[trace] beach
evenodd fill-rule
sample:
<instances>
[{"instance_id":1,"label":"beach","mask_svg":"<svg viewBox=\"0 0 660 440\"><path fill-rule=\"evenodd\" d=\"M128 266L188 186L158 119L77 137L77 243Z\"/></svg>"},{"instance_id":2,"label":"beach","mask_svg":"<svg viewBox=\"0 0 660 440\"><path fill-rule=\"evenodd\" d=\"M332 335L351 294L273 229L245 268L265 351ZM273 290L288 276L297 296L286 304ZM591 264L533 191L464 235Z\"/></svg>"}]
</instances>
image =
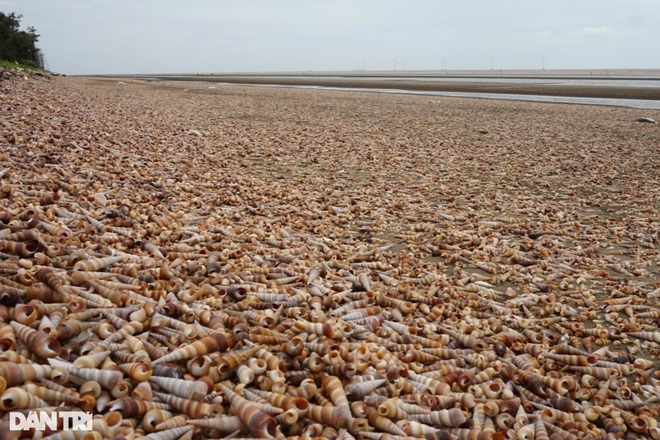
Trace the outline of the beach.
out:
<instances>
[{"instance_id":1,"label":"beach","mask_svg":"<svg viewBox=\"0 0 660 440\"><path fill-rule=\"evenodd\" d=\"M157 377L157 365L179 372L181 381L203 383L207 392L189 398L210 405L195 411L163 396L164 385L152 385L152 400L167 402L178 423L205 438L237 432L245 436L311 436L370 438L365 432L432 438L504 437L523 428L572 435L618 433L644 421L641 434L658 438L657 414L660 344L660 124L637 122L640 116L660 121L659 110L444 97L103 78L33 76L0 80L0 126L2 185L0 237L4 285L17 293L14 302L2 302L0 330L28 332L14 324L16 308L31 301L65 304L62 322L103 322L105 332L94 323L85 339L55 326L60 358L74 363L86 343L102 352L111 347L128 355L107 354L107 366L127 388L124 395L111 383L102 384L89 409L112 436L165 430L143 422L146 411L124 416L138 421L113 428L108 413L128 411L123 397L141 400L137 379L119 364L141 362ZM257 421L242 413L234 424L209 427L197 421L236 413L252 389L307 399L310 408L296 412L294 422L273 413ZM251 358L264 359L272 373L267 380L243 379L236 371ZM387 413L387 401L414 404L441 415L405 418ZM570 90L576 96L637 97L635 88L603 91L596 87ZM8 245L10 234L35 229L25 239L37 247ZM242 356L224 376L219 367L227 351ZM227 340L204 350L197 342L219 333ZM20 337L5 350L31 356ZM512 85L442 85L481 91ZM136 361L142 338L157 348ZM510 93L553 93L539 86L527 86ZM35 331L49 310L42 309L27 325ZM631 393L643 404L621 408L611 401L632 402ZM47 354L30 358L31 363L48 365ZM78 379L62 385L81 393ZM0 370L13 358L0 352ZM66 317L83 309L104 311ZM375 387L367 392L357 385L364 381ZM190 360L208 364L201 373Z\"/></svg>"},{"instance_id":2,"label":"beach","mask_svg":"<svg viewBox=\"0 0 660 440\"><path fill-rule=\"evenodd\" d=\"M223 74L175 75L126 75L127 78L166 81L200 82L267 86L271 85L291 87L310 87L389 91L404 91L414 93L459 93L561 97L638 100L660 100L660 92L658 72L627 74L623 72L612 75L602 72L595 76L585 72L561 72L547 73L543 71L523 72L509 72L498 75L496 71L484 71L479 74L458 72L453 74L439 72L427 73L398 71L365 73L360 72L324 73Z\"/></svg>"}]
</instances>

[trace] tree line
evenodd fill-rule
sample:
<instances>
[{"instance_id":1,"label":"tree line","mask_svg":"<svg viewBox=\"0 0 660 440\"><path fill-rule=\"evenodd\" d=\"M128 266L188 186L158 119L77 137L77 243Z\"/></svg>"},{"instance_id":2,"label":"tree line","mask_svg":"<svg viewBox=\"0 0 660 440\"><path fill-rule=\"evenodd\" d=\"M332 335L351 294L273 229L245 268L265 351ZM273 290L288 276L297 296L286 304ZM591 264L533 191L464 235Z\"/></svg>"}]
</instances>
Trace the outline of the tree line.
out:
<instances>
[{"instance_id":1,"label":"tree line","mask_svg":"<svg viewBox=\"0 0 660 440\"><path fill-rule=\"evenodd\" d=\"M39 37L34 27L28 27L26 31L20 31L20 21L23 16L13 13L7 14L0 12L0 60L15 62L33 67L44 68L44 59L40 49L35 46Z\"/></svg>"}]
</instances>

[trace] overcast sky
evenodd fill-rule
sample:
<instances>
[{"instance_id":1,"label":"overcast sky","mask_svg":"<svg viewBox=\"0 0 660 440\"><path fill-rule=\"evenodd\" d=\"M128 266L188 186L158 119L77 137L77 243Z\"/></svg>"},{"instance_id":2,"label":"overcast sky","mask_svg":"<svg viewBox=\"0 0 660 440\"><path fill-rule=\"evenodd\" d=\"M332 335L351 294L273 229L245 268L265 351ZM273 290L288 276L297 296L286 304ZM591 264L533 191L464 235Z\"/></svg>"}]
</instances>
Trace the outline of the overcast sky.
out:
<instances>
[{"instance_id":1,"label":"overcast sky","mask_svg":"<svg viewBox=\"0 0 660 440\"><path fill-rule=\"evenodd\" d=\"M117 73L158 73L253 71L439 69L537 69L660 68L660 0L451 0L59 0L0 0L0 11L23 14L22 27L34 26L40 36L39 45L51 70L68 74Z\"/></svg>"}]
</instances>

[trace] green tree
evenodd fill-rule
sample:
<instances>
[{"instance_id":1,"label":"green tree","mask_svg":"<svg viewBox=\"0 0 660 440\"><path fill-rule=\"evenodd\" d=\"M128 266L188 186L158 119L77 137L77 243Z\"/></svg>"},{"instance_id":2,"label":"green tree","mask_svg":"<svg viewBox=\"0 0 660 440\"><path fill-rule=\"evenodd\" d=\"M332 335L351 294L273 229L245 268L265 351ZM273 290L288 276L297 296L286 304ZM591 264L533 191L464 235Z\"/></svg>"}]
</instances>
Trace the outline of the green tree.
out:
<instances>
[{"instance_id":1,"label":"green tree","mask_svg":"<svg viewBox=\"0 0 660 440\"><path fill-rule=\"evenodd\" d=\"M40 51L36 46L39 37L34 27L28 27L26 31L20 31L20 21L22 16L14 13L6 14L0 12L0 60L13 61L32 66L43 68L43 57Z\"/></svg>"}]
</instances>

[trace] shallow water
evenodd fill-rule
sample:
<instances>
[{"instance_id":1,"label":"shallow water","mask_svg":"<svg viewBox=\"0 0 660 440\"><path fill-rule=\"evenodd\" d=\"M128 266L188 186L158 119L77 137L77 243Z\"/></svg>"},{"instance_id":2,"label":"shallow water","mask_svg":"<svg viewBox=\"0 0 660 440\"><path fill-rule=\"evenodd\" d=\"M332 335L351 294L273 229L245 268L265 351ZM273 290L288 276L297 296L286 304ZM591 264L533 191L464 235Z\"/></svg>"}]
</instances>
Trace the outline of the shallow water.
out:
<instances>
[{"instance_id":1,"label":"shallow water","mask_svg":"<svg viewBox=\"0 0 660 440\"><path fill-rule=\"evenodd\" d=\"M256 86L261 87L280 87L310 89L327 90L370 92L404 94L426 95L469 98L511 100L539 102L591 105L615 106L646 109L660 109L660 100L617 99L605 98L573 97L534 95L491 93L457 92L429 91L415 91L399 89L367 88L350 88L318 86L304 86L267 84L247 84L217 83L224 85Z\"/></svg>"},{"instance_id":2,"label":"shallow water","mask_svg":"<svg viewBox=\"0 0 660 440\"><path fill-rule=\"evenodd\" d=\"M524 85L582 86L636 87L653 88L660 88L660 77L646 77L633 79L629 77L611 78L601 77L590 79L565 77L567 78L551 77L525 78L519 77L475 76L440 76L423 77L417 76L323 76L322 79L334 80L349 79L353 81L362 81L366 82L381 81L393 82L402 81L441 82L476 83L490 83ZM305 76L287 76L286 79L309 79L315 77ZM259 76L260 79L266 78L276 80L279 76Z\"/></svg>"}]
</instances>

